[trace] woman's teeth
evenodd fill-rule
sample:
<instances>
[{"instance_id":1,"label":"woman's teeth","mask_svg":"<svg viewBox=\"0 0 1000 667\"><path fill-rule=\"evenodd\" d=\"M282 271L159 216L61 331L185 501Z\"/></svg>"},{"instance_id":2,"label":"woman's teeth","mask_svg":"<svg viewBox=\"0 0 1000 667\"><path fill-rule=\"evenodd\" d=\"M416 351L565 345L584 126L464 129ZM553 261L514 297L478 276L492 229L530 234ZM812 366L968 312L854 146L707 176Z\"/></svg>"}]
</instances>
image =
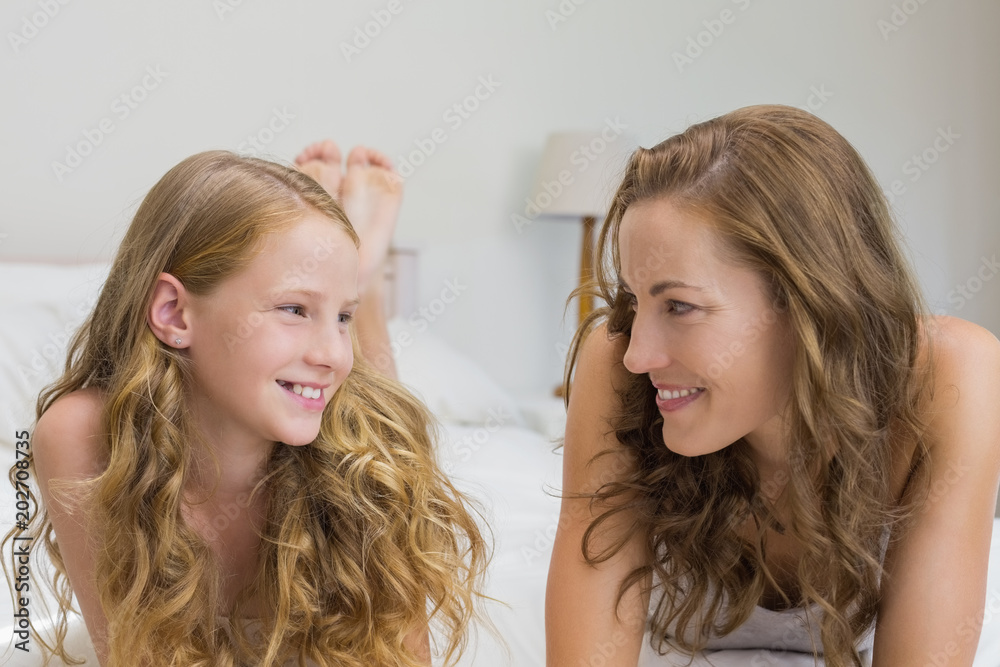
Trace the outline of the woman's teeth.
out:
<instances>
[{"instance_id":1,"label":"woman's teeth","mask_svg":"<svg viewBox=\"0 0 1000 667\"><path fill-rule=\"evenodd\" d=\"M695 388L691 389L687 389L671 391L669 390L657 390L658 396L661 400L667 400L680 398L703 391L704 391L704 388Z\"/></svg>"},{"instance_id":2,"label":"woman's teeth","mask_svg":"<svg viewBox=\"0 0 1000 667\"><path fill-rule=\"evenodd\" d=\"M287 389L298 395L311 399L319 399L322 395L322 389L305 386L298 384L291 384L285 381L279 380L278 383Z\"/></svg>"}]
</instances>

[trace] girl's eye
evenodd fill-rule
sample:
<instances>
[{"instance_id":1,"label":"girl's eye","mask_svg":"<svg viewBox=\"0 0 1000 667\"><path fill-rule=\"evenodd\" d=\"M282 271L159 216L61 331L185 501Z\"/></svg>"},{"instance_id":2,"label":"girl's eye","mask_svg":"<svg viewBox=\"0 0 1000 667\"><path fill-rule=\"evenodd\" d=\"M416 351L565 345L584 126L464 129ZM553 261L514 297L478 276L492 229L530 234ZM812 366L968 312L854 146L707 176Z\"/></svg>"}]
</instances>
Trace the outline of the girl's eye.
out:
<instances>
[{"instance_id":1,"label":"girl's eye","mask_svg":"<svg viewBox=\"0 0 1000 667\"><path fill-rule=\"evenodd\" d=\"M339 317L340 323L345 324L349 324L354 319L354 315L350 313L341 313Z\"/></svg>"},{"instance_id":2,"label":"girl's eye","mask_svg":"<svg viewBox=\"0 0 1000 667\"><path fill-rule=\"evenodd\" d=\"M297 305L288 305L284 306L280 306L279 309L301 317L304 316L305 309L301 306Z\"/></svg>"}]
</instances>

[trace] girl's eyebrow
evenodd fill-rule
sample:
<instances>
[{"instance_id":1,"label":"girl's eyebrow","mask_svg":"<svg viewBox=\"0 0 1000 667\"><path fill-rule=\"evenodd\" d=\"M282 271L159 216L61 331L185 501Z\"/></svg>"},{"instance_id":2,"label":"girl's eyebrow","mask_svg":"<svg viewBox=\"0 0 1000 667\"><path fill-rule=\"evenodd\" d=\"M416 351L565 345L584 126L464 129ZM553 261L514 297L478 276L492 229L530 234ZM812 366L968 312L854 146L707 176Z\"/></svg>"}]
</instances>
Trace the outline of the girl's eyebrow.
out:
<instances>
[{"instance_id":1,"label":"girl's eyebrow","mask_svg":"<svg viewBox=\"0 0 1000 667\"><path fill-rule=\"evenodd\" d=\"M283 288L273 291L271 296L272 300L281 300L293 297L299 297L303 299L317 301L323 299L323 293L310 289L301 287L295 288ZM360 306L360 299L356 297L345 302L342 307L346 308Z\"/></svg>"},{"instance_id":2,"label":"girl's eyebrow","mask_svg":"<svg viewBox=\"0 0 1000 667\"><path fill-rule=\"evenodd\" d=\"M321 298L321 294L317 291L305 288L285 287L279 287L271 292L273 298L297 296L309 299L317 299Z\"/></svg>"}]
</instances>

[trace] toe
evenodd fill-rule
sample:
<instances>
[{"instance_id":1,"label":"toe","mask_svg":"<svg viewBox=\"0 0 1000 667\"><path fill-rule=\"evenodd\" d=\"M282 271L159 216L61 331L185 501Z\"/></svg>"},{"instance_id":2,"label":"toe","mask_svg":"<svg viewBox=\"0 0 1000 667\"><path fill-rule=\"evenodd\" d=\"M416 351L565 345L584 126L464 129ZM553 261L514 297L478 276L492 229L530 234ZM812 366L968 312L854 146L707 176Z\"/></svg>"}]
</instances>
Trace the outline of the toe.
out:
<instances>
[{"instance_id":1,"label":"toe","mask_svg":"<svg viewBox=\"0 0 1000 667\"><path fill-rule=\"evenodd\" d=\"M321 160L330 164L340 165L342 160L341 152L338 145L334 141L327 139L319 143L320 157Z\"/></svg>"},{"instance_id":2,"label":"toe","mask_svg":"<svg viewBox=\"0 0 1000 667\"><path fill-rule=\"evenodd\" d=\"M341 153L337 144L329 139L309 144L295 159L295 163L300 165L312 161L316 160L333 165L339 165L341 162Z\"/></svg>"},{"instance_id":3,"label":"toe","mask_svg":"<svg viewBox=\"0 0 1000 667\"><path fill-rule=\"evenodd\" d=\"M347 157L347 166L365 166L369 164L370 160L369 156L371 152L370 150L363 146L355 146L349 153Z\"/></svg>"},{"instance_id":4,"label":"toe","mask_svg":"<svg viewBox=\"0 0 1000 667\"><path fill-rule=\"evenodd\" d=\"M381 152L369 149L368 154L369 163L375 166L377 166L390 171L394 171L394 167L391 159L385 154Z\"/></svg>"}]
</instances>

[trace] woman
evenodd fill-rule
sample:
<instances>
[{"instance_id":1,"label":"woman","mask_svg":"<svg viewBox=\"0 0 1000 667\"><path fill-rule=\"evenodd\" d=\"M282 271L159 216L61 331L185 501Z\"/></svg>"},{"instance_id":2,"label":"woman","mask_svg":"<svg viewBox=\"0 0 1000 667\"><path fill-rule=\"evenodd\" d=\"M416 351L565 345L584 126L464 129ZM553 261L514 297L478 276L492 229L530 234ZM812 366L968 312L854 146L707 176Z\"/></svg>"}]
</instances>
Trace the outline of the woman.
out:
<instances>
[{"instance_id":1,"label":"woman","mask_svg":"<svg viewBox=\"0 0 1000 667\"><path fill-rule=\"evenodd\" d=\"M780 106L749 107L697 125L649 150L636 150L613 201L599 243L598 290L609 306L593 315L576 334L567 375L573 374L565 442L564 493L546 600L549 665L637 665L645 631L659 654L687 655L719 648L742 649L751 665L795 655L823 655L826 665L970 665L976 649L984 602L987 561L1000 468L1000 418L993 407L1000 388L1000 343L988 331L959 319L929 316L902 254L882 191L857 152L832 128L807 112Z\"/></svg>"}]
</instances>

